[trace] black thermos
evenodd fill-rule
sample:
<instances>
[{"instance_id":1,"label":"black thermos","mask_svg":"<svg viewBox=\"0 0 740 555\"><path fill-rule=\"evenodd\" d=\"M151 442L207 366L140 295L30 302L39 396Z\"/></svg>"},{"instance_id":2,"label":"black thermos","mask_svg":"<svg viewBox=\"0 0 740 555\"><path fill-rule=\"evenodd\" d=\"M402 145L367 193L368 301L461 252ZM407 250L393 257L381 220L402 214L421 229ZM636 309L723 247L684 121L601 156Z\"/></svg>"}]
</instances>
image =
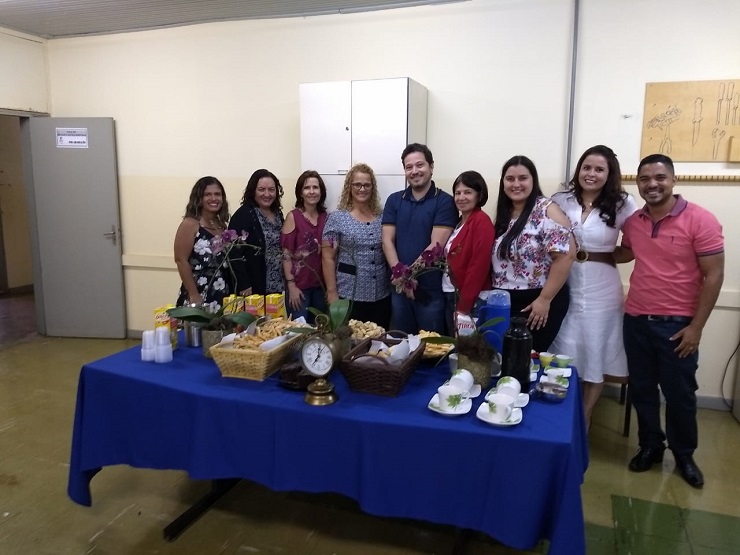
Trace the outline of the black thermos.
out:
<instances>
[{"instance_id":1,"label":"black thermos","mask_svg":"<svg viewBox=\"0 0 740 555\"><path fill-rule=\"evenodd\" d=\"M531 352L533 344L533 335L527 327L527 319L524 317L512 317L510 326L503 336L502 363L502 376L512 376L520 382L521 386L521 391L526 394L529 390L531 359Z\"/></svg>"}]
</instances>

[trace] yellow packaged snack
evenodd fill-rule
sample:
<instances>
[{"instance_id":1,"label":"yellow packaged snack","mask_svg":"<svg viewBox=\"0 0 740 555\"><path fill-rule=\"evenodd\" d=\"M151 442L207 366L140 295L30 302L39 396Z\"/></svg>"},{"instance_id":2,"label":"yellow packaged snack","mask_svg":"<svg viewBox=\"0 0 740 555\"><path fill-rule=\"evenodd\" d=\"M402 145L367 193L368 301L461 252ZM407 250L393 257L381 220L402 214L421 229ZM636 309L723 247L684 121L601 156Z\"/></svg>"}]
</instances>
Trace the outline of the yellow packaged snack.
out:
<instances>
[{"instance_id":1,"label":"yellow packaged snack","mask_svg":"<svg viewBox=\"0 0 740 555\"><path fill-rule=\"evenodd\" d=\"M245 310L254 316L258 317L265 315L265 298L261 295L254 294L246 297L246 303Z\"/></svg>"},{"instance_id":2,"label":"yellow packaged snack","mask_svg":"<svg viewBox=\"0 0 740 555\"><path fill-rule=\"evenodd\" d=\"M178 341L178 330L177 328L178 324L177 319L171 318L167 312L168 309L175 308L175 304L170 304L165 306L159 307L154 310L154 324L155 330L159 327L168 327L172 348L173 350L177 349Z\"/></svg>"},{"instance_id":3,"label":"yellow packaged snack","mask_svg":"<svg viewBox=\"0 0 740 555\"><path fill-rule=\"evenodd\" d=\"M265 296L265 313L271 317L274 318L282 317L283 318L287 317L285 305L285 298L284 293L280 293L276 294L270 294Z\"/></svg>"}]
</instances>

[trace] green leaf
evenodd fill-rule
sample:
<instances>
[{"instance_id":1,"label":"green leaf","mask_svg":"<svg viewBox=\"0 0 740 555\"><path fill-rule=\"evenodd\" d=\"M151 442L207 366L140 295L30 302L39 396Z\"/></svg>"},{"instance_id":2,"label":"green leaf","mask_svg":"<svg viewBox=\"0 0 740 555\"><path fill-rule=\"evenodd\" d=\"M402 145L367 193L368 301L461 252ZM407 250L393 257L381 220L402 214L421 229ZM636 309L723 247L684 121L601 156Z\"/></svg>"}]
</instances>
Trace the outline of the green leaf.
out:
<instances>
[{"instance_id":1,"label":"green leaf","mask_svg":"<svg viewBox=\"0 0 740 555\"><path fill-rule=\"evenodd\" d=\"M193 307L177 307L166 310L170 316L180 320L198 323L208 324L216 315L199 308Z\"/></svg>"},{"instance_id":2,"label":"green leaf","mask_svg":"<svg viewBox=\"0 0 740 555\"><path fill-rule=\"evenodd\" d=\"M322 312L314 307L308 307L308 311L315 316L319 316L325 313Z\"/></svg>"},{"instance_id":3,"label":"green leaf","mask_svg":"<svg viewBox=\"0 0 740 555\"><path fill-rule=\"evenodd\" d=\"M334 331L341 326L345 324L348 316L350 305L350 301L347 299L340 299L329 305L329 310L331 330Z\"/></svg>"},{"instance_id":4,"label":"green leaf","mask_svg":"<svg viewBox=\"0 0 740 555\"><path fill-rule=\"evenodd\" d=\"M237 312L239 313L228 314L223 317L237 324L242 326L247 327L256 320L255 316L247 312Z\"/></svg>"},{"instance_id":5,"label":"green leaf","mask_svg":"<svg viewBox=\"0 0 740 555\"><path fill-rule=\"evenodd\" d=\"M293 327L285 329L287 330L285 331L290 332L304 334L310 334L315 333L318 331L316 328L310 327Z\"/></svg>"},{"instance_id":6,"label":"green leaf","mask_svg":"<svg viewBox=\"0 0 740 555\"><path fill-rule=\"evenodd\" d=\"M492 326L504 320L505 319L501 317L498 317L490 319L477 327L479 329Z\"/></svg>"}]
</instances>

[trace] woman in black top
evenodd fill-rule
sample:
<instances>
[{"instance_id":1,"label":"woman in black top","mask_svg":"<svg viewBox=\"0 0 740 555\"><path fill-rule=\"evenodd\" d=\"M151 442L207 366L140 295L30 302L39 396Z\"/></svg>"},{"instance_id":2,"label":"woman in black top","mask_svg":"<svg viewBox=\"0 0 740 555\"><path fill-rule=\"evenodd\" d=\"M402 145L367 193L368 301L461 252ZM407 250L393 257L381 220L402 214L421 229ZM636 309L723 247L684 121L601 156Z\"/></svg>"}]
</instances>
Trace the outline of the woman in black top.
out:
<instances>
[{"instance_id":1,"label":"woman in black top","mask_svg":"<svg viewBox=\"0 0 740 555\"><path fill-rule=\"evenodd\" d=\"M275 175L266 169L259 169L252 174L244 191L241 207L235 212L230 221L229 228L239 233L246 231L248 235L246 243L258 248L243 247L231 250L235 257L231 262L236 278L236 291L241 295L261 294L262 295L283 292L285 287L282 264L282 250L280 244L280 234L284 222L280 200L283 195L283 188Z\"/></svg>"}]
</instances>

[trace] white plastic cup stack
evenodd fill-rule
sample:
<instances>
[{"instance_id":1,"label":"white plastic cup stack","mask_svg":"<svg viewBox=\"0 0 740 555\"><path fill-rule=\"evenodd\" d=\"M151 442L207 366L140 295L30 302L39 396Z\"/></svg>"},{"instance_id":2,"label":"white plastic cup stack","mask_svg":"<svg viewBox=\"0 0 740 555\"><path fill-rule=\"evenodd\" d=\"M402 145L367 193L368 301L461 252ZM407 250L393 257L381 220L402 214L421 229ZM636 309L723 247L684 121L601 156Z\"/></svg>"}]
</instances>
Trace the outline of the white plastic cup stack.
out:
<instances>
[{"instance_id":1,"label":"white plastic cup stack","mask_svg":"<svg viewBox=\"0 0 740 555\"><path fill-rule=\"evenodd\" d=\"M155 329L155 342L154 353L155 355L154 360L158 363L164 363L171 362L173 358L172 346L170 341L169 328L162 326Z\"/></svg>"},{"instance_id":2,"label":"white plastic cup stack","mask_svg":"<svg viewBox=\"0 0 740 555\"><path fill-rule=\"evenodd\" d=\"M155 361L155 330L147 330L143 332L142 337L141 360L144 361Z\"/></svg>"}]
</instances>

